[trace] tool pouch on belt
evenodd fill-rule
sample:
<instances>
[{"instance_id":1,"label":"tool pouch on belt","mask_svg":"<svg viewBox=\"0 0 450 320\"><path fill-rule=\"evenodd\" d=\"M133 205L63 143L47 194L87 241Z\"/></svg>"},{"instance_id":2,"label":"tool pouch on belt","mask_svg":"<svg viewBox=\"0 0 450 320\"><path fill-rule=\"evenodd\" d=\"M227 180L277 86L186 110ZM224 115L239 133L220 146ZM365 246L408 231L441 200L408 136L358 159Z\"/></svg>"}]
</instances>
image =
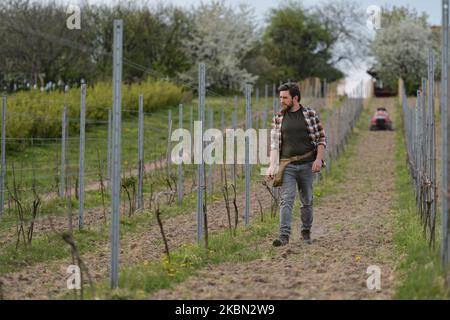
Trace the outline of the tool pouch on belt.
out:
<instances>
[{"instance_id":1,"label":"tool pouch on belt","mask_svg":"<svg viewBox=\"0 0 450 320\"><path fill-rule=\"evenodd\" d=\"M273 180L272 186L274 187L278 187L282 185L284 171L287 165L291 162L298 161L306 158L314 154L315 152L314 150L309 152L302 155L295 156L285 159L280 159L279 164L279 168Z\"/></svg>"}]
</instances>

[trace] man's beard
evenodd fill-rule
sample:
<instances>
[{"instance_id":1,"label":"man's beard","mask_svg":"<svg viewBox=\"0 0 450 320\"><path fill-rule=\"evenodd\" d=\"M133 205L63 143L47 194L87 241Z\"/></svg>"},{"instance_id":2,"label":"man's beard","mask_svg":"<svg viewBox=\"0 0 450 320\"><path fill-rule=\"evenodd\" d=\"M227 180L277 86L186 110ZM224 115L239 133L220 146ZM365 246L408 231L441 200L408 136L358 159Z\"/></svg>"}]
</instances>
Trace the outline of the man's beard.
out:
<instances>
[{"instance_id":1,"label":"man's beard","mask_svg":"<svg viewBox=\"0 0 450 320\"><path fill-rule=\"evenodd\" d=\"M282 108L285 112L286 111L290 110L294 105L292 101L291 103L287 105L283 105Z\"/></svg>"}]
</instances>

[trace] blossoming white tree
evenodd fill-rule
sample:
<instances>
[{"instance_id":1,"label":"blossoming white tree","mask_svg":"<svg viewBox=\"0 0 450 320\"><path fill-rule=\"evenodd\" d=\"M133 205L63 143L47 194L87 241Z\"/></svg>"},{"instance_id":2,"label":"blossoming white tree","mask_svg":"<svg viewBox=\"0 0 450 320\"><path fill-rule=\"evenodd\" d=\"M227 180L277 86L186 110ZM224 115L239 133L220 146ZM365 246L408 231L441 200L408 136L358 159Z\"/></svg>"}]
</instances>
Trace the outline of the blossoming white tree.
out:
<instances>
[{"instance_id":1,"label":"blossoming white tree","mask_svg":"<svg viewBox=\"0 0 450 320\"><path fill-rule=\"evenodd\" d=\"M431 44L431 33L429 29L410 19L406 19L385 29L379 30L372 44L373 52L377 60L377 68L380 72L403 78L406 81L416 81L426 74L428 49Z\"/></svg>"},{"instance_id":2,"label":"blossoming white tree","mask_svg":"<svg viewBox=\"0 0 450 320\"><path fill-rule=\"evenodd\" d=\"M383 16L382 25L382 29L377 32L371 46L373 56L376 61L374 67L375 71L383 78L384 82L390 82L394 83L398 78L402 78L410 92L418 89L421 78L427 76L427 62L429 49L432 48L435 52L435 61L440 61L440 41L439 30L432 31L426 20L427 17L423 15L419 17L416 12L410 12L404 8L395 8L391 12L387 12ZM440 63L435 63L436 73L436 77L439 77L440 69Z\"/></svg>"},{"instance_id":3,"label":"blossoming white tree","mask_svg":"<svg viewBox=\"0 0 450 320\"><path fill-rule=\"evenodd\" d=\"M253 9L245 5L240 5L235 9L226 5L224 1L213 1L206 3L202 3L193 11L193 29L190 37L183 40L183 45L192 64L191 69L179 76L187 82L194 88L197 84L197 66L198 62L204 62L206 65L207 79L207 87L217 87L226 88L243 89L245 82L253 83L257 78L241 66L242 59L251 50L258 39L257 27L255 22Z\"/></svg>"}]
</instances>

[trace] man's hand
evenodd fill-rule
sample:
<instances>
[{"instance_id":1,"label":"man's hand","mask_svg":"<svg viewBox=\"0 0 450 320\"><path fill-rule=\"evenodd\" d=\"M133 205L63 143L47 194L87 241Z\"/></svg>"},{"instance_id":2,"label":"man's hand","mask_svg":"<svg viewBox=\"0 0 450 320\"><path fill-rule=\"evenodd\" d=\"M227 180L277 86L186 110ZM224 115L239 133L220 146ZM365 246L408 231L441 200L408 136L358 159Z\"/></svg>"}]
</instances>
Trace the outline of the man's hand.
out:
<instances>
[{"instance_id":1,"label":"man's hand","mask_svg":"<svg viewBox=\"0 0 450 320\"><path fill-rule=\"evenodd\" d=\"M267 171L267 175L270 180L272 180L274 177L276 173L276 171L277 171L275 166L270 166Z\"/></svg>"},{"instance_id":2,"label":"man's hand","mask_svg":"<svg viewBox=\"0 0 450 320\"><path fill-rule=\"evenodd\" d=\"M322 160L320 159L316 159L313 163L312 168L313 173L320 172L320 171L322 167Z\"/></svg>"}]
</instances>

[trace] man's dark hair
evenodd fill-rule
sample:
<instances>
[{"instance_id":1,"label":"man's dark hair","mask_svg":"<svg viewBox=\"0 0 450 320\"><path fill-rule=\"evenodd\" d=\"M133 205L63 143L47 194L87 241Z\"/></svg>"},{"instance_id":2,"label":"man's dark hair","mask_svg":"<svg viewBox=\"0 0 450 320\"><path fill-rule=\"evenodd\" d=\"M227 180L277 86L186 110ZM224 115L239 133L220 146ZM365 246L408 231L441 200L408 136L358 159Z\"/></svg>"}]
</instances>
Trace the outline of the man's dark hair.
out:
<instances>
[{"instance_id":1,"label":"man's dark hair","mask_svg":"<svg viewBox=\"0 0 450 320\"><path fill-rule=\"evenodd\" d=\"M289 93L293 99L296 96L298 96L298 100L300 103L301 97L300 89L297 83L291 82L290 82L282 84L278 89L278 92L283 91L289 91Z\"/></svg>"}]
</instances>

